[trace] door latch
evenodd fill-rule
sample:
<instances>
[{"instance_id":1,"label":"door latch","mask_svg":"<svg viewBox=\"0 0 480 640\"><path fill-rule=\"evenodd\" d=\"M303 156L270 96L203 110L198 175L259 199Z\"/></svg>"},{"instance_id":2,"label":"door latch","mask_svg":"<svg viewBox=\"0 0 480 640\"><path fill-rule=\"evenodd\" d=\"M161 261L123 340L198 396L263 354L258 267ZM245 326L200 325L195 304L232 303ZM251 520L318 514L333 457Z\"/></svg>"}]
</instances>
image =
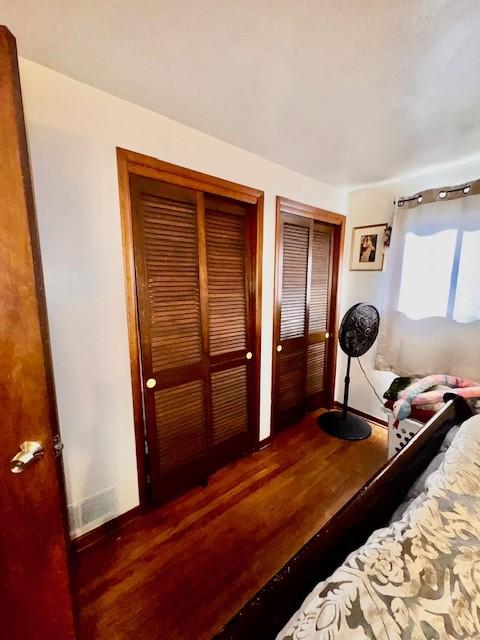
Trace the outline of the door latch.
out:
<instances>
[{"instance_id":1,"label":"door latch","mask_svg":"<svg viewBox=\"0 0 480 640\"><path fill-rule=\"evenodd\" d=\"M60 438L60 434L56 434L53 439L53 446L55 453L55 457L57 457L60 455L64 448L64 446Z\"/></svg>"}]
</instances>

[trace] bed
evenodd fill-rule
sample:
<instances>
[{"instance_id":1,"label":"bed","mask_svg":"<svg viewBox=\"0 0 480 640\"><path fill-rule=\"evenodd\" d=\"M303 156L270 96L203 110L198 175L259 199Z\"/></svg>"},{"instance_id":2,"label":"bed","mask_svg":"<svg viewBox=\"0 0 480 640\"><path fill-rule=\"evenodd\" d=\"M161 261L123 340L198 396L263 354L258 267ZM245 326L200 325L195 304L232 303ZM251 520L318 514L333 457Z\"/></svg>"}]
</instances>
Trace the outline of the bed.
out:
<instances>
[{"instance_id":1,"label":"bed","mask_svg":"<svg viewBox=\"0 0 480 640\"><path fill-rule=\"evenodd\" d=\"M378 638L465 638L480 637L480 624L476 606L477 582L480 590L480 565L477 573L471 562L480 556L480 467L480 417L472 418L472 411L463 399L447 394L445 405L394 458L389 461L243 608L216 637L224 639L332 640ZM446 451L440 451L449 430L463 424ZM417 497L408 494L422 475L427 495L421 489ZM411 547L423 543L421 554Z\"/></svg>"}]
</instances>

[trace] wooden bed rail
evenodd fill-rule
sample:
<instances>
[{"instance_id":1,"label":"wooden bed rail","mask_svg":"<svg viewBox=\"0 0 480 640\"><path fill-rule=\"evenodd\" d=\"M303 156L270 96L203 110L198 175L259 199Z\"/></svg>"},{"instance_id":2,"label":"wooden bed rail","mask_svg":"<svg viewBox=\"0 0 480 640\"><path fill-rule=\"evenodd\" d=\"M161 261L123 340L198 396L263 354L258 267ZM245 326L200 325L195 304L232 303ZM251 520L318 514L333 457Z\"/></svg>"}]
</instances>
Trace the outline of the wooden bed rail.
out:
<instances>
[{"instance_id":1,"label":"wooden bed rail","mask_svg":"<svg viewBox=\"0 0 480 640\"><path fill-rule=\"evenodd\" d=\"M317 583L329 576L345 559L349 553L361 546L372 532L386 524L414 481L422 472L437 453L446 434L451 427L462 422L473 415L467 403L461 397L445 394L446 404L409 442L402 450L385 464L304 546L242 609L216 636L219 640L248 640L252 638L273 639L300 606L304 599Z\"/></svg>"}]
</instances>

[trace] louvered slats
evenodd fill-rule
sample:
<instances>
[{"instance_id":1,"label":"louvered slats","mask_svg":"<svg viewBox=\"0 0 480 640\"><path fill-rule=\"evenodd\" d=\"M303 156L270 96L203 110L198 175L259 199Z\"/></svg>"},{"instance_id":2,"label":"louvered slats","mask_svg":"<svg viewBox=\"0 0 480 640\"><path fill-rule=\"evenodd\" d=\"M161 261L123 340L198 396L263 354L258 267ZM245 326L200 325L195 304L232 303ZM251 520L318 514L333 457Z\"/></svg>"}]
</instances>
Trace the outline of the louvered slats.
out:
<instances>
[{"instance_id":1,"label":"louvered slats","mask_svg":"<svg viewBox=\"0 0 480 640\"><path fill-rule=\"evenodd\" d=\"M143 375L145 383L145 407L152 493L158 499L165 499L207 477L212 471L250 448L253 440L250 433L248 395L255 363L245 359L246 351L254 347L249 341L248 329L251 325L249 297L253 290L249 265L250 256L255 256L254 237L247 233L252 208L232 199L143 177L131 177L130 184L135 216L133 220L135 258Z\"/></svg>"},{"instance_id":2,"label":"louvered slats","mask_svg":"<svg viewBox=\"0 0 480 640\"><path fill-rule=\"evenodd\" d=\"M325 231L323 226L319 229L319 225L314 224L312 242L312 270L309 309L309 334L316 333L327 330L329 289L330 267L330 255L331 233Z\"/></svg>"},{"instance_id":3,"label":"louvered slats","mask_svg":"<svg viewBox=\"0 0 480 640\"><path fill-rule=\"evenodd\" d=\"M248 430L248 403L247 366L242 366L213 373L211 377L212 391L213 433L214 445Z\"/></svg>"},{"instance_id":4,"label":"louvered slats","mask_svg":"<svg viewBox=\"0 0 480 640\"><path fill-rule=\"evenodd\" d=\"M325 379L325 342L318 343L309 345L307 351L307 367L306 388L307 396L323 391Z\"/></svg>"},{"instance_id":5,"label":"louvered slats","mask_svg":"<svg viewBox=\"0 0 480 640\"><path fill-rule=\"evenodd\" d=\"M245 217L207 209L206 217L207 266L210 352L213 356L247 348L246 298L245 249Z\"/></svg>"},{"instance_id":6,"label":"louvered slats","mask_svg":"<svg viewBox=\"0 0 480 640\"><path fill-rule=\"evenodd\" d=\"M199 458L206 453L206 424L204 402L204 386L202 381L194 381L189 383L165 389L155 392L155 411L160 471L165 474L173 469Z\"/></svg>"},{"instance_id":7,"label":"louvered slats","mask_svg":"<svg viewBox=\"0 0 480 640\"><path fill-rule=\"evenodd\" d=\"M197 239L196 214L195 205L185 202L177 202L168 198L142 193L142 217L143 239L147 294L150 312L151 358L154 372L199 362L202 356Z\"/></svg>"},{"instance_id":8,"label":"louvered slats","mask_svg":"<svg viewBox=\"0 0 480 640\"><path fill-rule=\"evenodd\" d=\"M301 351L280 354L279 373L279 407L281 411L294 407L301 404L304 398L304 353L302 349Z\"/></svg>"},{"instance_id":9,"label":"louvered slats","mask_svg":"<svg viewBox=\"0 0 480 640\"><path fill-rule=\"evenodd\" d=\"M279 253L282 272L276 349L275 416L277 428L281 428L298 419L303 413L324 405L330 391L327 362L330 354L327 332L333 331L329 325L331 312L330 301L333 278L332 266L335 231L333 225L313 219L305 207L305 215L297 215L292 209L302 210L302 206L286 201L284 210L280 201L281 244Z\"/></svg>"},{"instance_id":10,"label":"louvered slats","mask_svg":"<svg viewBox=\"0 0 480 640\"><path fill-rule=\"evenodd\" d=\"M305 331L306 304L308 257L309 228L288 223L283 224L283 258L282 281L281 313L280 322L280 336L281 340L303 336Z\"/></svg>"}]
</instances>

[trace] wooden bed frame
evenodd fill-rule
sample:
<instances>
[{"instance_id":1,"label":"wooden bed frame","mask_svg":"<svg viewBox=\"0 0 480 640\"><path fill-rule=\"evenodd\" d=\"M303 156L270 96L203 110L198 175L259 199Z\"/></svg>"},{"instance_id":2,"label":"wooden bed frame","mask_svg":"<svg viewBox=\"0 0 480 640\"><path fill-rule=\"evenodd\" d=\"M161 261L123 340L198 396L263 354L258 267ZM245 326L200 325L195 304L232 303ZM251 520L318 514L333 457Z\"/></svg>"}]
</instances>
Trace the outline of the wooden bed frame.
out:
<instances>
[{"instance_id":1,"label":"wooden bed frame","mask_svg":"<svg viewBox=\"0 0 480 640\"><path fill-rule=\"evenodd\" d=\"M249 640L255 638L273 640L317 583L326 578L344 561L348 554L363 544L372 532L386 524L414 481L423 471L438 451L445 435L451 427L462 422L473 415L469 406L462 398L447 393L444 397L446 404L409 442L402 450L385 464L305 545L232 619L215 637L222 640Z\"/></svg>"}]
</instances>

